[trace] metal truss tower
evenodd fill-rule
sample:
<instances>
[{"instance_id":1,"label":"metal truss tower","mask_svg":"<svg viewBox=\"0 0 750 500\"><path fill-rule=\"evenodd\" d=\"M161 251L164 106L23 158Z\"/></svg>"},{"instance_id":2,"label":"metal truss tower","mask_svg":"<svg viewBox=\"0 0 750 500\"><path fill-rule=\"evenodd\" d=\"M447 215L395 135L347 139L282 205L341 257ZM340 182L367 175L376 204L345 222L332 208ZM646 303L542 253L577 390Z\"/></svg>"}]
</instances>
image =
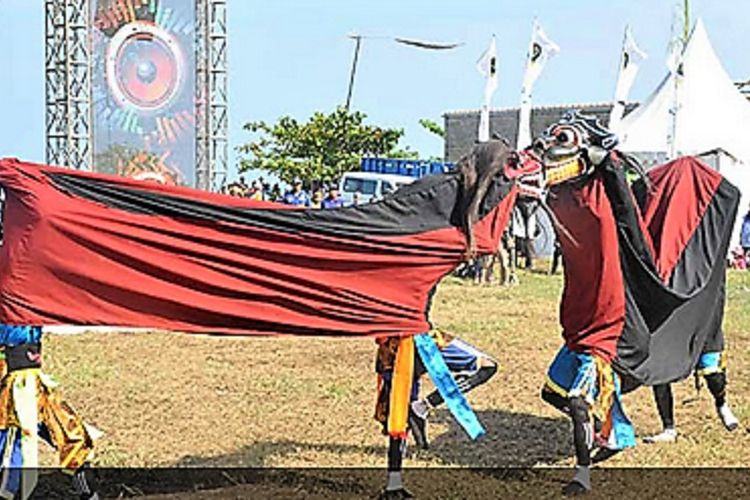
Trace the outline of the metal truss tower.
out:
<instances>
[{"instance_id":1,"label":"metal truss tower","mask_svg":"<svg viewBox=\"0 0 750 500\"><path fill-rule=\"evenodd\" d=\"M45 43L46 103L46 163L90 171L93 162L92 131L90 32L89 0L45 0Z\"/></svg>"},{"instance_id":2,"label":"metal truss tower","mask_svg":"<svg viewBox=\"0 0 750 500\"><path fill-rule=\"evenodd\" d=\"M218 190L223 186L226 180L229 159L228 138L227 41L227 0L196 0L196 183L198 189Z\"/></svg>"},{"instance_id":3,"label":"metal truss tower","mask_svg":"<svg viewBox=\"0 0 750 500\"><path fill-rule=\"evenodd\" d=\"M90 0L45 0L46 148L46 163L84 170L93 170L92 64ZM196 154L196 173L195 186L200 189L217 190L223 186L227 174L229 158L228 140L227 41L227 0L194 0L196 12L195 49L196 61Z\"/></svg>"}]
</instances>

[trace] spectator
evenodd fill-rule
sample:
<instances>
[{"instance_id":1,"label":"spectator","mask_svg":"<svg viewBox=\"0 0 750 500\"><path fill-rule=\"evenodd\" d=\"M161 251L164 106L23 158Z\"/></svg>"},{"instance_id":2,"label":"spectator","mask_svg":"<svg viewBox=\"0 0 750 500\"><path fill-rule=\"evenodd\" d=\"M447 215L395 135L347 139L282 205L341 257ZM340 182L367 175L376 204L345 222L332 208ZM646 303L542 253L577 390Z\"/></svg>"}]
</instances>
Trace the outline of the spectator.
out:
<instances>
[{"instance_id":1,"label":"spectator","mask_svg":"<svg viewBox=\"0 0 750 500\"><path fill-rule=\"evenodd\" d=\"M269 192L269 196L268 194L269 201L278 202L282 201L282 193L280 187L278 183L276 183L270 188Z\"/></svg>"},{"instance_id":2,"label":"spectator","mask_svg":"<svg viewBox=\"0 0 750 500\"><path fill-rule=\"evenodd\" d=\"M343 206L343 198L340 197L338 189L335 185L329 189L328 196L323 200L322 205L324 209L330 209L339 208Z\"/></svg>"},{"instance_id":3,"label":"spectator","mask_svg":"<svg viewBox=\"0 0 750 500\"><path fill-rule=\"evenodd\" d=\"M303 184L301 178L294 178L292 185L292 189L286 192L283 202L290 205L309 207L310 205L310 199L308 194L303 189Z\"/></svg>"},{"instance_id":4,"label":"spectator","mask_svg":"<svg viewBox=\"0 0 750 500\"><path fill-rule=\"evenodd\" d=\"M361 202L361 193L360 191L356 191L353 195L352 201L352 205L354 206L358 206Z\"/></svg>"},{"instance_id":5,"label":"spectator","mask_svg":"<svg viewBox=\"0 0 750 500\"><path fill-rule=\"evenodd\" d=\"M240 182L233 182L227 186L226 193L231 196L238 197L245 197L246 192L243 186Z\"/></svg>"},{"instance_id":6,"label":"spectator","mask_svg":"<svg viewBox=\"0 0 750 500\"><path fill-rule=\"evenodd\" d=\"M731 251L731 255L729 259L729 267L733 269L746 270L748 266L748 261L745 252L740 246Z\"/></svg>"},{"instance_id":7,"label":"spectator","mask_svg":"<svg viewBox=\"0 0 750 500\"><path fill-rule=\"evenodd\" d=\"M549 273L551 275L556 274L559 264L562 259L562 248L558 238L556 238L554 242L554 246L551 267Z\"/></svg>"},{"instance_id":8,"label":"spectator","mask_svg":"<svg viewBox=\"0 0 750 500\"><path fill-rule=\"evenodd\" d=\"M529 270L533 269L533 239L537 236L536 217L532 210L532 206L529 202L519 201L513 209L513 220L512 224L513 232L520 255L525 261L525 269Z\"/></svg>"},{"instance_id":9,"label":"spectator","mask_svg":"<svg viewBox=\"0 0 750 500\"><path fill-rule=\"evenodd\" d=\"M313 195L312 196L312 200L310 204L310 208L312 208L319 209L324 208L323 195L322 191L318 189L318 190L314 191Z\"/></svg>"},{"instance_id":10,"label":"spectator","mask_svg":"<svg viewBox=\"0 0 750 500\"><path fill-rule=\"evenodd\" d=\"M744 217L741 228L740 241L740 246L742 247L746 260L746 261L750 260L750 206L748 211Z\"/></svg>"},{"instance_id":11,"label":"spectator","mask_svg":"<svg viewBox=\"0 0 750 500\"><path fill-rule=\"evenodd\" d=\"M240 176L238 180L238 183L241 188L246 192L249 190L249 186L246 184L244 176Z\"/></svg>"},{"instance_id":12,"label":"spectator","mask_svg":"<svg viewBox=\"0 0 750 500\"><path fill-rule=\"evenodd\" d=\"M247 192L247 197L253 200L258 201L263 201L264 197L263 185L259 180L253 181L252 188Z\"/></svg>"}]
</instances>

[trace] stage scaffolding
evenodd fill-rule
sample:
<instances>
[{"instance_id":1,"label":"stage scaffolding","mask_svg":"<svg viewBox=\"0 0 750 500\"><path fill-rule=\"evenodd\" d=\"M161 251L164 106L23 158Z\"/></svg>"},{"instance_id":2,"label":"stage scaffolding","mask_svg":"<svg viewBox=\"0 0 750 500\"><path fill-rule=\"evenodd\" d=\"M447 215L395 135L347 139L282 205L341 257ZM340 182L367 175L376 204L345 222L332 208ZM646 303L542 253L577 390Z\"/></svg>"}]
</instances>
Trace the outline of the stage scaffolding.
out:
<instances>
[{"instance_id":1,"label":"stage scaffolding","mask_svg":"<svg viewBox=\"0 0 750 500\"><path fill-rule=\"evenodd\" d=\"M93 149L94 139L92 89L92 29L91 0L45 0L46 163L82 170L93 170ZM225 184L229 158L228 144L227 39L227 0L193 0L196 15L195 38L195 120L196 134L194 186L201 189L218 190Z\"/></svg>"}]
</instances>

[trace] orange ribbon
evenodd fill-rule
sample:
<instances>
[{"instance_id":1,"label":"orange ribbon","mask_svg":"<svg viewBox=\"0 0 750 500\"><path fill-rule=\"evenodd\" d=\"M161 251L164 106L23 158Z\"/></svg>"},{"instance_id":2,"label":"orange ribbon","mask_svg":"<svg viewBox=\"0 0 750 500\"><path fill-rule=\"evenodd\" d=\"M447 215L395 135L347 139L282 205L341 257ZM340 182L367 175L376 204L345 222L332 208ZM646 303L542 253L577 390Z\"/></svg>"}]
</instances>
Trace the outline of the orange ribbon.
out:
<instances>
[{"instance_id":1,"label":"orange ribbon","mask_svg":"<svg viewBox=\"0 0 750 500\"><path fill-rule=\"evenodd\" d=\"M401 338L396 358L393 373L390 396L388 424L388 429L390 437L406 439L407 435L407 424L409 407L413 382L414 368L414 342L412 336Z\"/></svg>"}]
</instances>

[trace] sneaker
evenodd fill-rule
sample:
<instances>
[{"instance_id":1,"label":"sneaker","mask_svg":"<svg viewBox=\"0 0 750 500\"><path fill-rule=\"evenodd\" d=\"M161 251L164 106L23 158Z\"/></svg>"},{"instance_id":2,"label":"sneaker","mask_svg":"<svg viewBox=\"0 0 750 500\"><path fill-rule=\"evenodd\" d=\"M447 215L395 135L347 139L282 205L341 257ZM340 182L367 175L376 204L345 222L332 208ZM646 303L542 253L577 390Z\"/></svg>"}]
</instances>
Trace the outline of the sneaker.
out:
<instances>
[{"instance_id":1,"label":"sneaker","mask_svg":"<svg viewBox=\"0 0 750 500\"><path fill-rule=\"evenodd\" d=\"M378 500L394 500L411 499L415 497L407 490L402 488L396 490L392 490L384 489L378 497Z\"/></svg>"},{"instance_id":2,"label":"sneaker","mask_svg":"<svg viewBox=\"0 0 750 500\"><path fill-rule=\"evenodd\" d=\"M590 492L590 488L588 488L579 482L574 480L565 485L562 490L562 495L566 497L586 495Z\"/></svg>"},{"instance_id":3,"label":"sneaker","mask_svg":"<svg viewBox=\"0 0 750 500\"><path fill-rule=\"evenodd\" d=\"M678 434L675 428L668 428L658 434L644 437L643 440L644 443L652 444L659 443L672 443L676 441Z\"/></svg>"},{"instance_id":4,"label":"sneaker","mask_svg":"<svg viewBox=\"0 0 750 500\"><path fill-rule=\"evenodd\" d=\"M408 423L412 433L415 443L420 449L427 450L429 446L426 433L426 418L419 417L414 410L409 408Z\"/></svg>"},{"instance_id":5,"label":"sneaker","mask_svg":"<svg viewBox=\"0 0 750 500\"><path fill-rule=\"evenodd\" d=\"M739 421L734 415L729 406L725 402L725 404L717 408L717 412L725 427L729 432L736 430L739 426Z\"/></svg>"},{"instance_id":6,"label":"sneaker","mask_svg":"<svg viewBox=\"0 0 750 500\"><path fill-rule=\"evenodd\" d=\"M587 494L591 489L590 466L581 467L577 466L575 474L573 478L562 490L563 496L578 496Z\"/></svg>"}]
</instances>

